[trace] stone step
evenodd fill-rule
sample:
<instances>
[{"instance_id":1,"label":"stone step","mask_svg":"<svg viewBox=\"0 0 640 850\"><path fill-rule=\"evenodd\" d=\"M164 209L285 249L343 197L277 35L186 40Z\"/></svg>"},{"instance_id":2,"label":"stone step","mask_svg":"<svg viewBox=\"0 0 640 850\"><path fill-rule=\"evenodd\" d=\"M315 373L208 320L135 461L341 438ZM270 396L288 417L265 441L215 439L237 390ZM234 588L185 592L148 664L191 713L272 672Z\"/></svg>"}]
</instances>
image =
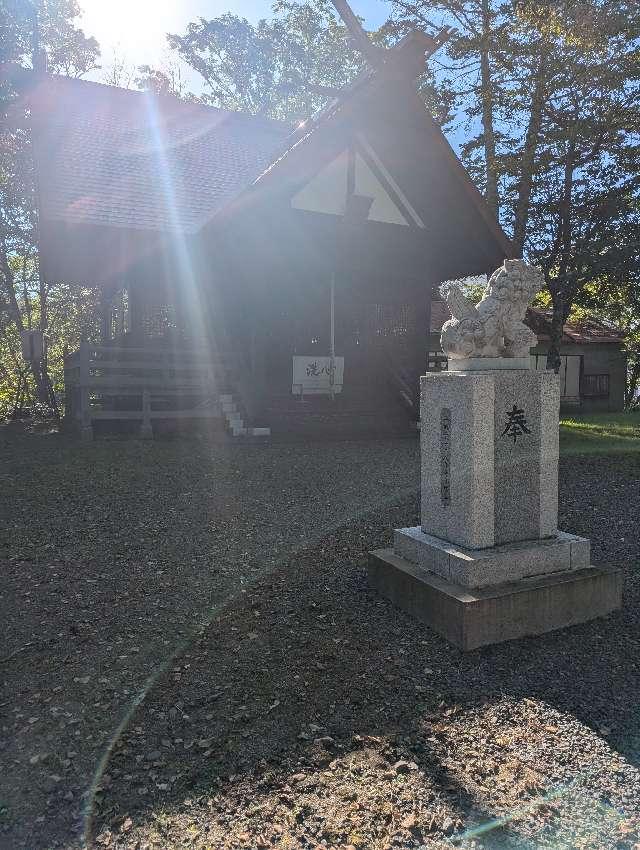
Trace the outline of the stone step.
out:
<instances>
[{"instance_id":1,"label":"stone step","mask_svg":"<svg viewBox=\"0 0 640 850\"><path fill-rule=\"evenodd\" d=\"M538 540L517 542L484 549L472 550L424 533L418 526L394 530L394 553L425 570L463 587L477 588L537 577L554 573L586 568L590 566L590 540L560 531L555 536Z\"/></svg>"}]
</instances>

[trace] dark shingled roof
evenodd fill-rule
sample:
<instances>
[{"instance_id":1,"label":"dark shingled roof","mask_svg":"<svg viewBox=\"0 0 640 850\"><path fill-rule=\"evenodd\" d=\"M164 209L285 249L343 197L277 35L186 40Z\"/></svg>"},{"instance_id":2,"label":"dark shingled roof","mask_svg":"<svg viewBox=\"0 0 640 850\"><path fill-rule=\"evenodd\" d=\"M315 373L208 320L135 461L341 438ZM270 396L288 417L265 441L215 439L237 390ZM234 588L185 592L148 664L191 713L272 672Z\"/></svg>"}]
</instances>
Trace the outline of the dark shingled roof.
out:
<instances>
[{"instance_id":1,"label":"dark shingled roof","mask_svg":"<svg viewBox=\"0 0 640 850\"><path fill-rule=\"evenodd\" d=\"M31 110L38 128L37 141L43 217L73 223L157 230L196 231L226 203L260 175L282 151L292 127L276 121L189 102L84 81L55 76L41 79L30 94Z\"/></svg>"}]
</instances>

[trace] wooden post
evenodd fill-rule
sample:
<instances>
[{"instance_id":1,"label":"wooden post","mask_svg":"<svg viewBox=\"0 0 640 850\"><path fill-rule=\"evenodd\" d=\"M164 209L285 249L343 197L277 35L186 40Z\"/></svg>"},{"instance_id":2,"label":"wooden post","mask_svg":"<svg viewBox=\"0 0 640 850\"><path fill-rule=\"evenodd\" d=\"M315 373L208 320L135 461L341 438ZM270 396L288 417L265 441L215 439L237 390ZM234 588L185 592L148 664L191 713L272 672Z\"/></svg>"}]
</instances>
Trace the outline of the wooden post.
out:
<instances>
[{"instance_id":1,"label":"wooden post","mask_svg":"<svg viewBox=\"0 0 640 850\"><path fill-rule=\"evenodd\" d=\"M248 411L250 420L261 417L263 412L268 391L267 371L270 354L269 346L265 331L266 322L265 317L269 308L265 303L261 294L254 293L254 300L255 308L250 319L250 335L249 339L251 380L246 383L251 404Z\"/></svg>"},{"instance_id":2,"label":"wooden post","mask_svg":"<svg viewBox=\"0 0 640 850\"><path fill-rule=\"evenodd\" d=\"M426 336L426 347L425 358L421 364L420 376L423 374L422 367L425 371L429 371L429 355L431 344L431 326L432 310L433 290L434 286L431 280L428 285L426 309L425 314Z\"/></svg>"},{"instance_id":3,"label":"wooden post","mask_svg":"<svg viewBox=\"0 0 640 850\"><path fill-rule=\"evenodd\" d=\"M153 432L150 415L151 410L150 403L150 394L148 389L144 389L142 395L142 407L143 417L140 432L140 439L153 439Z\"/></svg>"},{"instance_id":4,"label":"wooden post","mask_svg":"<svg viewBox=\"0 0 640 850\"><path fill-rule=\"evenodd\" d=\"M91 441L93 438L92 422L90 413L89 382L89 346L86 339L82 339L79 351L80 387L79 391L80 399L79 409L80 423L80 436L83 441Z\"/></svg>"},{"instance_id":5,"label":"wooden post","mask_svg":"<svg viewBox=\"0 0 640 850\"><path fill-rule=\"evenodd\" d=\"M65 343L63 351L64 396L65 404L65 410L64 423L67 425L72 422L74 417L73 406L73 393L74 391L71 385L71 380L70 371L68 367L67 360L69 353L68 347Z\"/></svg>"},{"instance_id":6,"label":"wooden post","mask_svg":"<svg viewBox=\"0 0 640 850\"><path fill-rule=\"evenodd\" d=\"M331 275L330 284L330 371L330 398L335 401L335 389L334 385L335 369L335 288L336 274L334 270Z\"/></svg>"}]
</instances>

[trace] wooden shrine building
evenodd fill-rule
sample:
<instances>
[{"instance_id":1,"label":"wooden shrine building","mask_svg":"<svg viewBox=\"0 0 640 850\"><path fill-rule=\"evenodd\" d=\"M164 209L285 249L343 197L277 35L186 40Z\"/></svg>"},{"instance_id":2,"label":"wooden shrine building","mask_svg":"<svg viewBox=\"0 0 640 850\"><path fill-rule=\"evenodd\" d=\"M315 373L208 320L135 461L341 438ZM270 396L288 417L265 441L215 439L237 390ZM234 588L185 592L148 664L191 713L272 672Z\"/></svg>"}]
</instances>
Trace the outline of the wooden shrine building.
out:
<instances>
[{"instance_id":1,"label":"wooden shrine building","mask_svg":"<svg viewBox=\"0 0 640 850\"><path fill-rule=\"evenodd\" d=\"M428 365L431 289L441 281L493 271L513 249L416 92L415 79L423 71L428 38L416 32L386 53L383 62L340 92L317 117L295 128L263 118L83 81L25 73L22 88L31 108L40 197L41 265L45 278L97 286L100 291L100 337L67 359L67 412L88 431L101 418L141 421L145 433L162 418L222 417L233 434L262 426L278 431L408 427L416 417L418 378Z\"/></svg>"}]
</instances>

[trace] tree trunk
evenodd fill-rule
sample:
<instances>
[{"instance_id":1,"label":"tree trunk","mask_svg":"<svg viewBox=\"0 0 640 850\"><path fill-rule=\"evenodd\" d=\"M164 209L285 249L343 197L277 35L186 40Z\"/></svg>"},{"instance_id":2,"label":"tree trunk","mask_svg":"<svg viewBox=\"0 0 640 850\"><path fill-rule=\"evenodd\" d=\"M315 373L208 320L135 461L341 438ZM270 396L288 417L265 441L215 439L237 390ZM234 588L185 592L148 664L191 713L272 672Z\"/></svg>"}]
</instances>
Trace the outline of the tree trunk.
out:
<instances>
[{"instance_id":1,"label":"tree trunk","mask_svg":"<svg viewBox=\"0 0 640 850\"><path fill-rule=\"evenodd\" d=\"M552 370L558 375L561 365L560 349L562 338L564 325L568 314L568 310L564 298L560 293L553 297L553 311L551 325L549 350L547 356L547 369Z\"/></svg>"},{"instance_id":2,"label":"tree trunk","mask_svg":"<svg viewBox=\"0 0 640 850\"><path fill-rule=\"evenodd\" d=\"M482 121L486 170L486 185L485 196L487 204L497 219L499 212L499 204L497 170L496 147L494 125L494 104L493 83L489 58L491 30L490 0L482 0L481 6L482 12L482 40L480 48L481 89L482 113Z\"/></svg>"},{"instance_id":3,"label":"tree trunk","mask_svg":"<svg viewBox=\"0 0 640 850\"><path fill-rule=\"evenodd\" d=\"M559 257L554 285L549 284L553 302L553 310L550 346L547 358L547 368L559 372L561 363L559 351L564 325L569 315L575 294L577 274L570 275L569 269L571 261L572 245L573 188L575 167L575 154L578 108L574 114L574 122L570 130L568 146L564 164L562 196L559 206L558 236L557 240ZM574 278L570 285L570 277Z\"/></svg>"},{"instance_id":4,"label":"tree trunk","mask_svg":"<svg viewBox=\"0 0 640 850\"><path fill-rule=\"evenodd\" d=\"M51 389L50 391L51 384L48 372L48 363L47 346L43 343L43 357L38 369L33 371L39 371L39 377L36 381L39 402L48 407L56 408L56 403L54 398L52 403ZM40 329L43 335L43 340L48 327L48 292L47 287L42 275L42 271L39 268Z\"/></svg>"},{"instance_id":5,"label":"tree trunk","mask_svg":"<svg viewBox=\"0 0 640 850\"><path fill-rule=\"evenodd\" d=\"M52 406L47 372L46 374L44 363L31 363L30 366L36 388L36 393L38 401L45 407L50 410Z\"/></svg>"},{"instance_id":6,"label":"tree trunk","mask_svg":"<svg viewBox=\"0 0 640 850\"><path fill-rule=\"evenodd\" d=\"M529 119L522 158L517 200L516 205L513 242L521 257L526 237L532 188L534 167L541 127L543 110L546 79L546 56L542 55L534 80Z\"/></svg>"}]
</instances>

